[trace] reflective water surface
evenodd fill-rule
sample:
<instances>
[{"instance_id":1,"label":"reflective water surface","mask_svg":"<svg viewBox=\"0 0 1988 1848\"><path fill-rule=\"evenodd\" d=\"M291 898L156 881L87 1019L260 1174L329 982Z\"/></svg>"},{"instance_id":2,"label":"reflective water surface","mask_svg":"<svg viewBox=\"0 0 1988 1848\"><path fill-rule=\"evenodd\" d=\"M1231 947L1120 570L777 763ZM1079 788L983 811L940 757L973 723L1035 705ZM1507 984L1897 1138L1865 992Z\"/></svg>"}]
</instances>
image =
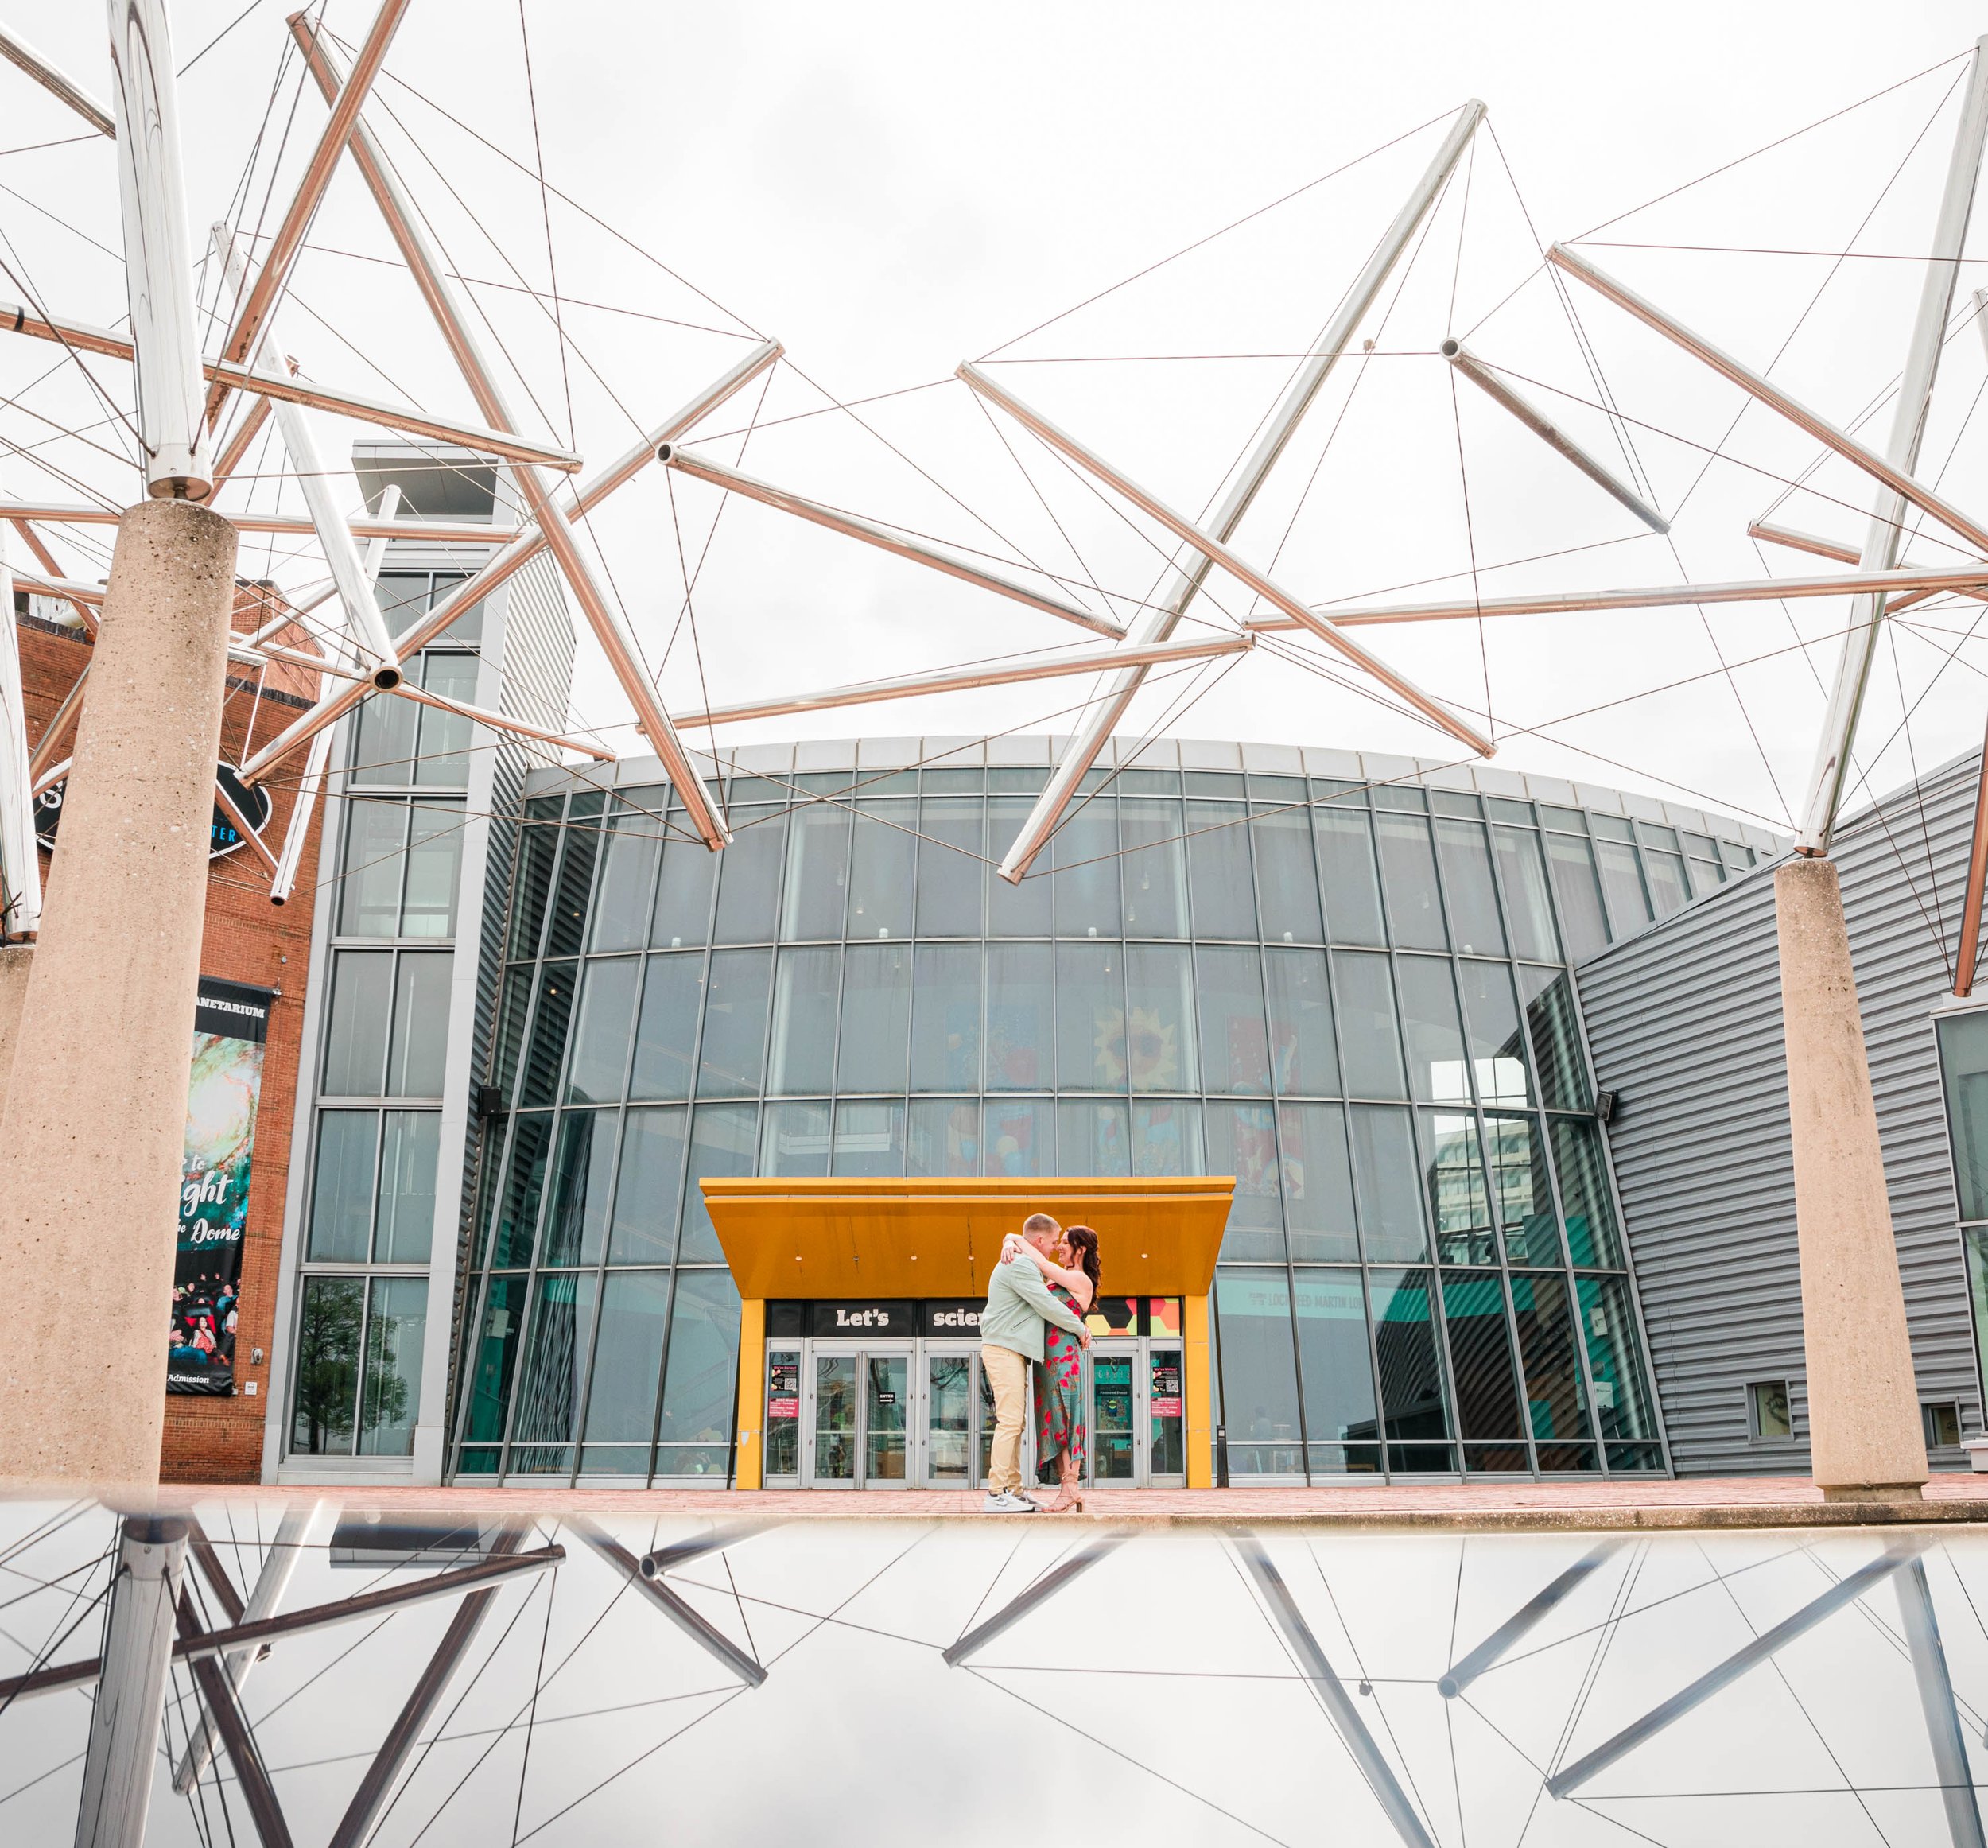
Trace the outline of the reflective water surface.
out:
<instances>
[{"instance_id":1,"label":"reflective water surface","mask_svg":"<svg viewBox=\"0 0 1988 1848\"><path fill-rule=\"evenodd\" d=\"M996 1842L1048 1833L1109 1842L1409 1844L1413 1848L1551 1848L1552 1844L1979 1844L1978 1781L1988 1765L1988 1533L1964 1527L1651 1535L1384 1533L1307 1524L1111 1528L1095 1521L805 1519L756 1526L739 1515L367 1510L293 1498L202 1501L192 1508L146 1840L195 1847L652 1842ZM0 1503L0 1841L39 1844L73 1838L115 1563L138 1529L94 1503Z\"/></svg>"}]
</instances>

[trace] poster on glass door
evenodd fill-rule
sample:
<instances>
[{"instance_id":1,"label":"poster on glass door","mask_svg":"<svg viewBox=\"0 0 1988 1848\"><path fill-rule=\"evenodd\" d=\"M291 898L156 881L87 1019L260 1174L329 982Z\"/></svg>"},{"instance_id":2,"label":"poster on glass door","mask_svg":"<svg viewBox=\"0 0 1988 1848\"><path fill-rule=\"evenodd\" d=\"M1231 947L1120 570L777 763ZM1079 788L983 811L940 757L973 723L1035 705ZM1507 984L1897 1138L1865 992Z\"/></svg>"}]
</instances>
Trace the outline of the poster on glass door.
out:
<instances>
[{"instance_id":1,"label":"poster on glass door","mask_svg":"<svg viewBox=\"0 0 1988 1848\"><path fill-rule=\"evenodd\" d=\"M179 1202L176 1266L169 1337L168 1394L230 1396L235 1392L235 1357L244 1238L271 991L202 977L196 1004Z\"/></svg>"}]
</instances>

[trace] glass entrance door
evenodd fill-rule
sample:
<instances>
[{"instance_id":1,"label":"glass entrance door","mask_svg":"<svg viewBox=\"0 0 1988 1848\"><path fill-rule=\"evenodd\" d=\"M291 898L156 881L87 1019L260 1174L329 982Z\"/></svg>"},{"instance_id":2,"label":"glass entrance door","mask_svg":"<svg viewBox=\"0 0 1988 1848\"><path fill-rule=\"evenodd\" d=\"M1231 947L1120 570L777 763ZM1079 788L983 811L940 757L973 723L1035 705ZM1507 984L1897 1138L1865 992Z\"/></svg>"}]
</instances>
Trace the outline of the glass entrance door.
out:
<instances>
[{"instance_id":1,"label":"glass entrance door","mask_svg":"<svg viewBox=\"0 0 1988 1848\"><path fill-rule=\"evenodd\" d=\"M863 1486L902 1489L907 1485L907 1426L910 1412L910 1354L864 1355L864 1452Z\"/></svg>"},{"instance_id":2,"label":"glass entrance door","mask_svg":"<svg viewBox=\"0 0 1988 1848\"><path fill-rule=\"evenodd\" d=\"M813 1357L810 1396L811 1415L806 1419L807 1454L805 1483L816 1488L853 1488L856 1483L859 1409L856 1388L859 1354L822 1351L817 1348Z\"/></svg>"},{"instance_id":3,"label":"glass entrance door","mask_svg":"<svg viewBox=\"0 0 1988 1848\"><path fill-rule=\"evenodd\" d=\"M977 1465L977 1422L974 1415L977 1400L980 1369L977 1354L968 1350L934 1352L928 1348L926 1354L925 1442L922 1487L967 1490L982 1477Z\"/></svg>"},{"instance_id":4,"label":"glass entrance door","mask_svg":"<svg viewBox=\"0 0 1988 1848\"><path fill-rule=\"evenodd\" d=\"M800 1370L809 1389L802 1419L806 1450L801 1486L820 1489L903 1489L908 1485L910 1456L918 1419L911 1349L908 1345L887 1349L817 1341L808 1344Z\"/></svg>"},{"instance_id":5,"label":"glass entrance door","mask_svg":"<svg viewBox=\"0 0 1988 1848\"><path fill-rule=\"evenodd\" d=\"M1097 1485L1130 1487L1142 1484L1145 1471L1136 1403L1136 1341L1096 1340L1089 1354L1090 1480Z\"/></svg>"}]
</instances>

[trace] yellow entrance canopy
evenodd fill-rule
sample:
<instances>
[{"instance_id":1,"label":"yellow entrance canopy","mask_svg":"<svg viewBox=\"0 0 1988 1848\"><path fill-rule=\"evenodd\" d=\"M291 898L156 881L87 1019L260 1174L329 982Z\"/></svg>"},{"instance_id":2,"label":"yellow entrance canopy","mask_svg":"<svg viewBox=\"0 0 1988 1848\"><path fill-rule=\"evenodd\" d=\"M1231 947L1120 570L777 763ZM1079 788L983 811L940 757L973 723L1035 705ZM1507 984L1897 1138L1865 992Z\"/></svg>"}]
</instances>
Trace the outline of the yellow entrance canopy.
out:
<instances>
[{"instance_id":1,"label":"yellow entrance canopy","mask_svg":"<svg viewBox=\"0 0 1988 1848\"><path fill-rule=\"evenodd\" d=\"M704 1178L701 1183L718 1237L742 1297L749 1299L983 1297L1004 1237L1034 1212L1047 1212L1063 1225L1087 1224L1098 1233L1105 1295L1204 1297L1209 1294L1233 1189L1234 1177L922 1178Z\"/></svg>"}]
</instances>

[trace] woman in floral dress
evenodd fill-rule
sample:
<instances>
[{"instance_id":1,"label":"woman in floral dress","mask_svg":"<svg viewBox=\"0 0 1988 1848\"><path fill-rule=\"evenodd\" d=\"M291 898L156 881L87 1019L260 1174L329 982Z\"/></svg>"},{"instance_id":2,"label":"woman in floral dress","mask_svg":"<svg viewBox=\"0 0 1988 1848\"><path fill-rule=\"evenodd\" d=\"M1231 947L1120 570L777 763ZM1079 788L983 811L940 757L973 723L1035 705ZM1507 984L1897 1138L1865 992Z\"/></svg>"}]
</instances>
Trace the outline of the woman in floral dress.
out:
<instances>
[{"instance_id":1,"label":"woman in floral dress","mask_svg":"<svg viewBox=\"0 0 1988 1848\"><path fill-rule=\"evenodd\" d=\"M1045 1360L1034 1367L1039 1466L1057 1462L1060 1483L1056 1499L1044 1504L1044 1512L1057 1512L1081 1505L1080 1496L1087 1450L1081 1345L1074 1336L1052 1324L1046 1327ZM1083 1318L1096 1299L1101 1271L1097 1235L1086 1225L1067 1227L1054 1262L1018 1237L1008 1240L1015 1256L1037 1264L1050 1289L1073 1314Z\"/></svg>"}]
</instances>

